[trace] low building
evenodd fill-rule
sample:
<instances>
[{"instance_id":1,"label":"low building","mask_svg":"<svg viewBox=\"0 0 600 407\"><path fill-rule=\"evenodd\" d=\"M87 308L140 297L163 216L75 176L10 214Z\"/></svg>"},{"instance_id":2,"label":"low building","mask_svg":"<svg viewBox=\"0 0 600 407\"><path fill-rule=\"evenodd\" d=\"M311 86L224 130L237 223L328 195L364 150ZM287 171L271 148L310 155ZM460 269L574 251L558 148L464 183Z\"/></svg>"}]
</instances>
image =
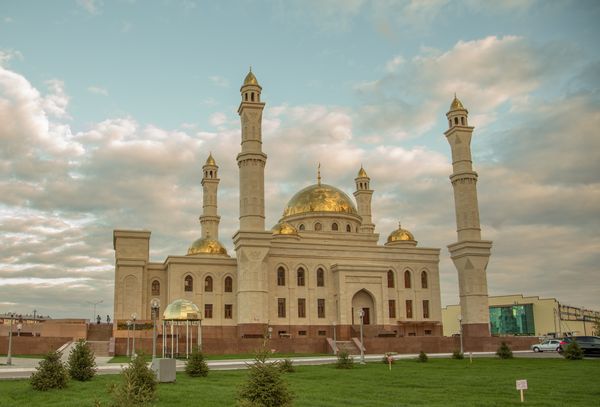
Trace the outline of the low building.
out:
<instances>
[{"instance_id":1,"label":"low building","mask_svg":"<svg viewBox=\"0 0 600 407\"><path fill-rule=\"evenodd\" d=\"M593 335L595 322L600 321L600 312L562 304L556 298L540 298L536 296L524 296L520 294L489 297L490 332L494 335L514 335L547 336L561 337L567 335ZM445 337L460 334L459 322L461 313L460 305L450 305L442 309L443 332Z\"/></svg>"}]
</instances>

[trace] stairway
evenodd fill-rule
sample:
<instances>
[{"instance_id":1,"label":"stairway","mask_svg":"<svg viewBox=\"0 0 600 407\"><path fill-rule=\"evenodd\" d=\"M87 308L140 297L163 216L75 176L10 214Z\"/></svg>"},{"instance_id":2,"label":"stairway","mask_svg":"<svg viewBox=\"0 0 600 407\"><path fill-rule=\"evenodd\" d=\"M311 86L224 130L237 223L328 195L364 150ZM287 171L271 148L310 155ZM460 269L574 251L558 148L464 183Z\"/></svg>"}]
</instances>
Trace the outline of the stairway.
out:
<instances>
[{"instance_id":1,"label":"stairway","mask_svg":"<svg viewBox=\"0 0 600 407\"><path fill-rule=\"evenodd\" d=\"M92 324L88 325L87 334L87 341L109 341L112 336L113 330L113 324L107 324L101 323L103 324Z\"/></svg>"},{"instance_id":2,"label":"stairway","mask_svg":"<svg viewBox=\"0 0 600 407\"><path fill-rule=\"evenodd\" d=\"M109 353L109 347L110 341L87 341L87 343L90 348L96 357L101 356L110 356Z\"/></svg>"},{"instance_id":3,"label":"stairway","mask_svg":"<svg viewBox=\"0 0 600 407\"><path fill-rule=\"evenodd\" d=\"M360 354L360 351L354 343L353 341L336 341L337 349L338 347L338 352L346 351L348 354L352 355L356 355Z\"/></svg>"}]
</instances>

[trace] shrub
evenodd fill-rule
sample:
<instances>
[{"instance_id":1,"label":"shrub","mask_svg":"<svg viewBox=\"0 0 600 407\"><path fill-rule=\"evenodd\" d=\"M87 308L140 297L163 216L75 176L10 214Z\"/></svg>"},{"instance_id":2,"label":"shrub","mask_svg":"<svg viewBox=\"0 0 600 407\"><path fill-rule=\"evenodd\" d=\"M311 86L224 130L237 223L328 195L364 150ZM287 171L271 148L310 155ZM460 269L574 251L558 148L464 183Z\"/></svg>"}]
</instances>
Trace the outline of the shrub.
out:
<instances>
[{"instance_id":1,"label":"shrub","mask_svg":"<svg viewBox=\"0 0 600 407\"><path fill-rule=\"evenodd\" d=\"M338 351L337 359L336 368L341 369L349 369L354 367L354 361L347 351L340 351L339 353Z\"/></svg>"},{"instance_id":2,"label":"shrub","mask_svg":"<svg viewBox=\"0 0 600 407\"><path fill-rule=\"evenodd\" d=\"M69 375L74 379L80 381L86 381L91 379L96 373L95 356L84 339L78 341L76 346L72 350L69 356L67 364Z\"/></svg>"},{"instance_id":3,"label":"shrub","mask_svg":"<svg viewBox=\"0 0 600 407\"><path fill-rule=\"evenodd\" d=\"M267 361L268 352L264 349L256 353L255 362L249 365L249 375L247 381L241 385L238 395L238 406L249 407L264 407L289 406L292 404L293 396L286 383L282 378L280 368L274 363Z\"/></svg>"},{"instance_id":4,"label":"shrub","mask_svg":"<svg viewBox=\"0 0 600 407\"><path fill-rule=\"evenodd\" d=\"M157 381L154 372L149 368L143 355L139 355L130 361L128 367L123 370L122 374L122 380L120 384L113 387L112 391L114 399L113 406L146 406L151 404L154 400L156 396Z\"/></svg>"},{"instance_id":5,"label":"shrub","mask_svg":"<svg viewBox=\"0 0 600 407\"><path fill-rule=\"evenodd\" d=\"M197 348L195 348L190 355L185 368L185 372L192 377L206 377L209 372L209 368L202 352Z\"/></svg>"},{"instance_id":6,"label":"shrub","mask_svg":"<svg viewBox=\"0 0 600 407\"><path fill-rule=\"evenodd\" d=\"M68 378L68 374L64 364L60 361L61 353L54 351L48 353L45 357L39 364L36 372L33 373L31 377L31 385L35 390L44 391L56 388L64 388L67 386Z\"/></svg>"},{"instance_id":7,"label":"shrub","mask_svg":"<svg viewBox=\"0 0 600 407\"><path fill-rule=\"evenodd\" d=\"M578 345L577 341L573 340L572 342L568 344L566 348L564 349L563 354L564 357L569 360L579 360L583 359L583 352L579 345Z\"/></svg>"},{"instance_id":8,"label":"shrub","mask_svg":"<svg viewBox=\"0 0 600 407\"><path fill-rule=\"evenodd\" d=\"M428 361L428 357L426 353L424 351L420 351L419 355L418 356L418 361L422 363L424 363Z\"/></svg>"},{"instance_id":9,"label":"shrub","mask_svg":"<svg viewBox=\"0 0 600 407\"><path fill-rule=\"evenodd\" d=\"M459 350L455 350L452 355L452 358L455 359L461 360L464 359L464 354Z\"/></svg>"},{"instance_id":10,"label":"shrub","mask_svg":"<svg viewBox=\"0 0 600 407\"><path fill-rule=\"evenodd\" d=\"M506 342L501 342L501 344L496 353L497 356L502 359L509 359L513 358L513 354L511 349Z\"/></svg>"},{"instance_id":11,"label":"shrub","mask_svg":"<svg viewBox=\"0 0 600 407\"><path fill-rule=\"evenodd\" d=\"M391 361L392 365L395 361L392 356L395 354L393 353L385 353L381 360L383 364L387 364L386 365L390 363L390 361L388 358L392 357Z\"/></svg>"},{"instance_id":12,"label":"shrub","mask_svg":"<svg viewBox=\"0 0 600 407\"><path fill-rule=\"evenodd\" d=\"M291 373L295 372L295 368L291 359L285 359L279 362L279 369L284 373Z\"/></svg>"}]
</instances>

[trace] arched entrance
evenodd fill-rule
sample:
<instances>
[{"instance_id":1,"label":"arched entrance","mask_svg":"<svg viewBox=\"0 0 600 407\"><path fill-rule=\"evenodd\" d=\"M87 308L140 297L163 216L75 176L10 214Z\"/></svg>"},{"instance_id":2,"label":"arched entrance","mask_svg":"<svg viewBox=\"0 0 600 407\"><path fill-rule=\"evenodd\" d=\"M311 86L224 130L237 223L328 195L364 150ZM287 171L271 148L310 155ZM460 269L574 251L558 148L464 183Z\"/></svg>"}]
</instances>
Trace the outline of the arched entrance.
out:
<instances>
[{"instance_id":1,"label":"arched entrance","mask_svg":"<svg viewBox=\"0 0 600 407\"><path fill-rule=\"evenodd\" d=\"M352 324L356 325L360 324L359 311L363 310L364 314L363 319L363 325L370 325L371 323L375 323L376 319L375 312L375 306L373 296L367 290L363 289L355 294L352 299Z\"/></svg>"}]
</instances>

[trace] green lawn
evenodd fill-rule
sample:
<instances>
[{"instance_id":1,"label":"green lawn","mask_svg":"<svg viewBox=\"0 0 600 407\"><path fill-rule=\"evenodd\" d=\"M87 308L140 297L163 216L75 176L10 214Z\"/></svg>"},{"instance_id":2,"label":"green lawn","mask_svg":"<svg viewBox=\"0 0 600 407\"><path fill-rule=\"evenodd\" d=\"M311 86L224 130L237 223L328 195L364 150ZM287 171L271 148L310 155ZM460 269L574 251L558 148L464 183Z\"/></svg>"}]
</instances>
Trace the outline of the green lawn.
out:
<instances>
[{"instance_id":1,"label":"green lawn","mask_svg":"<svg viewBox=\"0 0 600 407\"><path fill-rule=\"evenodd\" d=\"M240 354L212 355L205 355L206 360L224 360L247 359L254 359L257 353L244 353ZM273 353L271 358L297 358L301 357L324 356L333 356L329 354L309 353ZM126 356L115 356L108 361L108 363L129 363L130 358ZM180 358L180 360L185 360L185 358Z\"/></svg>"},{"instance_id":2,"label":"green lawn","mask_svg":"<svg viewBox=\"0 0 600 407\"><path fill-rule=\"evenodd\" d=\"M483 358L474 360L472 365L468 360L432 359L424 364L413 361L401 361L394 363L391 373L383 363L372 363L349 370L338 370L331 365L297 367L297 371L285 376L296 396L295 406L520 406L519 395L515 388L515 379L527 379L529 386L526 396L526 406L597 406L600 399L600 360L569 361L561 359L523 359L503 360ZM178 372L176 384L160 384L157 406L229 406L234 405L238 386L247 375L247 371L211 371L207 378L190 378ZM31 390L28 380L0 381L0 406L31 405L56 406L92 406L95 400L101 400L103 405L107 405L108 397L106 390L110 384L120 380L119 374L95 377L91 382L81 383L72 381L67 389L42 393Z\"/></svg>"}]
</instances>

